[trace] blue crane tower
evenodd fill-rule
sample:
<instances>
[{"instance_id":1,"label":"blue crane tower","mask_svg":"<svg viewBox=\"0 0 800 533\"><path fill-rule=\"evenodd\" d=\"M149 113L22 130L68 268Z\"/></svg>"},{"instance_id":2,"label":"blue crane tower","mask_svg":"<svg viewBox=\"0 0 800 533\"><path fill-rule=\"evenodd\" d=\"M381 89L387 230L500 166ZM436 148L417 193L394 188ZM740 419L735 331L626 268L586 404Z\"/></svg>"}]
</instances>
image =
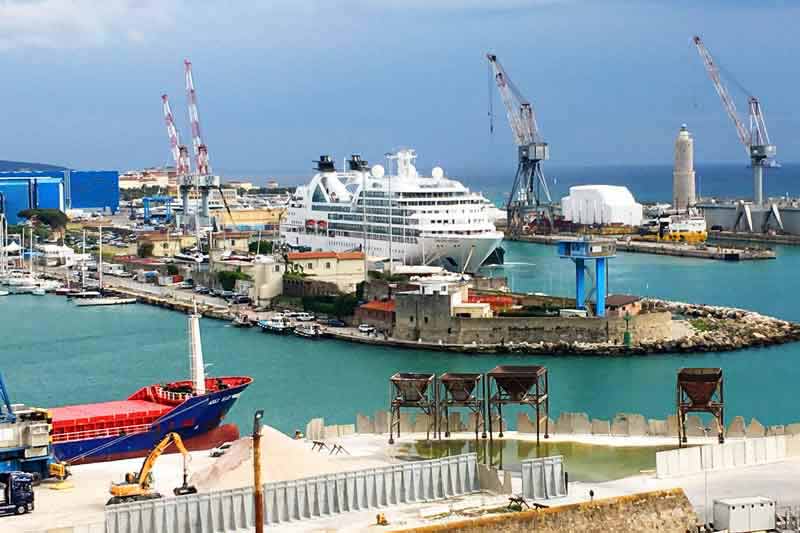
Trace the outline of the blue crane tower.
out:
<instances>
[{"instance_id":1,"label":"blue crane tower","mask_svg":"<svg viewBox=\"0 0 800 533\"><path fill-rule=\"evenodd\" d=\"M605 301L608 289L607 275L608 271L608 259L615 257L616 251L616 244L613 240L603 239L594 240L589 238L578 240L562 240L558 242L558 253L561 258L572 259L576 267L576 309L586 309L586 286L585 281L587 269L587 262L594 261L594 281L593 288L588 296L591 297L591 293L595 291L595 314L600 317L605 317Z\"/></svg>"}]
</instances>

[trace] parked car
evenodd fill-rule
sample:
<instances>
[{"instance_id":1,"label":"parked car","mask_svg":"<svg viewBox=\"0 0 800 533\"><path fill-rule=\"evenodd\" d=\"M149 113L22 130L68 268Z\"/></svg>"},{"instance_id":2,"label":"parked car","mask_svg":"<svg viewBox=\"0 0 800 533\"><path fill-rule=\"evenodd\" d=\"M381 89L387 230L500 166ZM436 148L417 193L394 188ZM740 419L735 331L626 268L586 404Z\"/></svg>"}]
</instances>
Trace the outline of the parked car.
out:
<instances>
[{"instance_id":1,"label":"parked car","mask_svg":"<svg viewBox=\"0 0 800 533\"><path fill-rule=\"evenodd\" d=\"M358 330L363 333L371 333L375 331L375 327L371 325L367 324L361 324L358 326Z\"/></svg>"},{"instance_id":2,"label":"parked car","mask_svg":"<svg viewBox=\"0 0 800 533\"><path fill-rule=\"evenodd\" d=\"M326 325L332 327L345 327L346 325L347 324L343 321L338 319L331 319L327 320Z\"/></svg>"},{"instance_id":3,"label":"parked car","mask_svg":"<svg viewBox=\"0 0 800 533\"><path fill-rule=\"evenodd\" d=\"M231 303L240 305L243 304L248 304L252 303L252 299L247 296L243 295L236 295L230 299Z\"/></svg>"},{"instance_id":4,"label":"parked car","mask_svg":"<svg viewBox=\"0 0 800 533\"><path fill-rule=\"evenodd\" d=\"M186 281L183 281L176 284L175 285L176 288L183 289L190 289L194 286Z\"/></svg>"},{"instance_id":5,"label":"parked car","mask_svg":"<svg viewBox=\"0 0 800 533\"><path fill-rule=\"evenodd\" d=\"M314 316L311 314L305 312L301 312L296 314L295 319L301 322L309 322L314 320Z\"/></svg>"},{"instance_id":6,"label":"parked car","mask_svg":"<svg viewBox=\"0 0 800 533\"><path fill-rule=\"evenodd\" d=\"M231 447L233 443L231 442L225 442L219 446L214 448L210 452L210 456L215 458L224 455Z\"/></svg>"},{"instance_id":7,"label":"parked car","mask_svg":"<svg viewBox=\"0 0 800 533\"><path fill-rule=\"evenodd\" d=\"M227 300L229 300L236 296L236 292L224 290L220 292L219 296Z\"/></svg>"},{"instance_id":8,"label":"parked car","mask_svg":"<svg viewBox=\"0 0 800 533\"><path fill-rule=\"evenodd\" d=\"M210 294L210 289L206 287L202 286L197 286L193 289L195 293L205 295Z\"/></svg>"}]
</instances>

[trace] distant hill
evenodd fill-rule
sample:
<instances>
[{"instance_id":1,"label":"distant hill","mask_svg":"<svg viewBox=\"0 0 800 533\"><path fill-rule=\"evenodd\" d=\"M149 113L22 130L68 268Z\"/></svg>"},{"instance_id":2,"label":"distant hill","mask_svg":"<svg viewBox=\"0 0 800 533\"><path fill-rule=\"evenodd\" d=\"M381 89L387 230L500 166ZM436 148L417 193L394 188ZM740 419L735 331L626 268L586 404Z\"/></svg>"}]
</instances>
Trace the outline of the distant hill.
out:
<instances>
[{"instance_id":1,"label":"distant hill","mask_svg":"<svg viewBox=\"0 0 800 533\"><path fill-rule=\"evenodd\" d=\"M39 163L21 162L0 160L0 172L23 171L56 171L67 170L63 167L54 165Z\"/></svg>"}]
</instances>

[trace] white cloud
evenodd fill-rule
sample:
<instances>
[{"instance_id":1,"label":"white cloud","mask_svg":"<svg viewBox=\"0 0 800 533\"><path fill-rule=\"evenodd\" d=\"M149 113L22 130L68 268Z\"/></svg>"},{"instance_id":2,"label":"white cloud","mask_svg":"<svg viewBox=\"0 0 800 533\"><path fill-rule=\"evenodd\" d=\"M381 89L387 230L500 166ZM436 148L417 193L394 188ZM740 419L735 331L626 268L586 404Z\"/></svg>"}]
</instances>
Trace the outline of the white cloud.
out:
<instances>
[{"instance_id":1,"label":"white cloud","mask_svg":"<svg viewBox=\"0 0 800 533\"><path fill-rule=\"evenodd\" d=\"M33 48L76 48L101 46L109 44L130 42L139 43L147 40L148 33L166 30L177 19L174 2L162 0L0 0L0 49Z\"/></svg>"}]
</instances>

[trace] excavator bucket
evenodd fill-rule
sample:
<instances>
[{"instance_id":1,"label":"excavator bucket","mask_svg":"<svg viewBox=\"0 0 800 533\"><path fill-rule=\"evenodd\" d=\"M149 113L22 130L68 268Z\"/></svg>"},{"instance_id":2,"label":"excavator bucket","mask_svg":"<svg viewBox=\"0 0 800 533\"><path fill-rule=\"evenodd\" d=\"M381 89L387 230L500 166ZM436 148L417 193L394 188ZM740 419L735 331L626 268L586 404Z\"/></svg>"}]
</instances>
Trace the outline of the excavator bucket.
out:
<instances>
[{"instance_id":1,"label":"excavator bucket","mask_svg":"<svg viewBox=\"0 0 800 533\"><path fill-rule=\"evenodd\" d=\"M194 494L198 492L197 488L191 485L183 485L179 487L176 487L173 491L175 496L180 496Z\"/></svg>"}]
</instances>

